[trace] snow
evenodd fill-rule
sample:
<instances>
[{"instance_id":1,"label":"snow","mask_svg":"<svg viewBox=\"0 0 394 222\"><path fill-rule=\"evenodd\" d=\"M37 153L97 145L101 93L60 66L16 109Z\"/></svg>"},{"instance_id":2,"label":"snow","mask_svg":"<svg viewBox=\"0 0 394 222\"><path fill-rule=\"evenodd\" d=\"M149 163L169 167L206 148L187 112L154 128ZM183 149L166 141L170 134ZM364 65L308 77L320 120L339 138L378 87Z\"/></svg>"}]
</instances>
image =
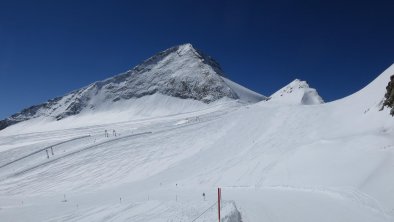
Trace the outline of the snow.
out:
<instances>
[{"instance_id":1,"label":"snow","mask_svg":"<svg viewBox=\"0 0 394 222\"><path fill-rule=\"evenodd\" d=\"M239 100L243 102L254 102L263 100L265 97L223 78L224 74L218 63L212 58L193 48L192 44L183 44L160 52L128 71L107 79L93 83L87 86L69 93L65 96L52 99L45 103L27 108L0 122L0 129L4 128L19 122L35 119L34 122L47 122L64 119L78 115L87 114L94 118L105 109L116 110L122 110L120 121L126 120L125 115L142 117L140 115L169 115L192 110L200 103L206 103L200 106L224 100ZM166 100L182 99L187 101L180 101L178 109L174 110L173 103ZM115 119L110 117L104 120L110 119L112 123ZM127 107L131 107L130 110L126 111Z\"/></svg>"},{"instance_id":2,"label":"snow","mask_svg":"<svg viewBox=\"0 0 394 222\"><path fill-rule=\"evenodd\" d=\"M222 78L227 85L235 92L240 100L243 101L250 103L255 103L264 100L268 99L267 97L263 96L236 83L224 77L222 77Z\"/></svg>"},{"instance_id":3,"label":"snow","mask_svg":"<svg viewBox=\"0 0 394 222\"><path fill-rule=\"evenodd\" d=\"M43 151L0 168L0 221L191 221L207 210L197 221L216 221L216 188L222 186L223 202L222 221L239 222L239 214L244 222L260 221L301 222L310 221L367 222L394 221L394 120L389 114L389 110L378 111L390 75L394 74L394 64L362 90L340 100L324 104L303 81L295 81L272 96L270 100L253 103L227 99L208 104L200 101L175 98L164 95L143 97L116 107L103 105L97 112L81 114L58 121L31 120L16 124L0 132L0 166L48 146L85 135L91 136L53 146L54 154L48 158ZM239 95L246 91L228 80L222 79ZM110 137L104 137L104 130L108 130ZM116 130L117 136L112 135L112 130ZM203 201L202 193L207 195Z\"/></svg>"},{"instance_id":4,"label":"snow","mask_svg":"<svg viewBox=\"0 0 394 222\"><path fill-rule=\"evenodd\" d=\"M36 118L19 123L6 128L3 131L14 134L58 130L80 127L97 126L116 122L139 121L143 121L146 119L150 121L155 118L168 117L176 115L178 119L181 114L188 115L188 113L197 111L202 112L211 112L224 106L232 106L238 104L238 102L227 98L224 98L215 102L208 104L192 99L181 99L160 94L156 94L136 99L131 99L117 102L116 104L110 103L102 103L94 110L86 110L75 116L71 116L67 118L57 121L54 120L45 116Z\"/></svg>"},{"instance_id":5,"label":"snow","mask_svg":"<svg viewBox=\"0 0 394 222\"><path fill-rule=\"evenodd\" d=\"M320 104L324 103L323 99L321 98L315 89L309 87L309 85L304 81L302 81L298 79L296 79L287 85L270 96L270 100L274 102L278 102L286 104L294 104L311 105Z\"/></svg>"}]
</instances>

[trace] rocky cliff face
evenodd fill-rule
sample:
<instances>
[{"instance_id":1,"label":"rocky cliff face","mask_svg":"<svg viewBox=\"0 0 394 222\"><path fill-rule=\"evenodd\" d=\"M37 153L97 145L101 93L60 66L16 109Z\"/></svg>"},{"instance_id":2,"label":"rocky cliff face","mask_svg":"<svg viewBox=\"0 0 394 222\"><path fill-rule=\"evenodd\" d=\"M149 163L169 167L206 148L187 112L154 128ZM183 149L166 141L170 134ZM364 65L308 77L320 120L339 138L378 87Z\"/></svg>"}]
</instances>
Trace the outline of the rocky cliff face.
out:
<instances>
[{"instance_id":1,"label":"rocky cliff face","mask_svg":"<svg viewBox=\"0 0 394 222\"><path fill-rule=\"evenodd\" d=\"M190 44L185 44L170 48L164 51L160 52L128 71L102 81L98 81L78 90L72 92L64 96L50 100L45 103L27 108L16 114L4 120L0 121L0 129L16 123L38 117L44 116L60 120L69 116L78 114L87 109L94 110L102 104L115 103L122 100L127 100L133 98L138 98L158 93L183 99L191 99L198 100L205 103L210 103L225 97L232 99L239 99L237 92L230 87L223 79L224 74L220 66L215 60L199 51ZM256 102L266 97L260 95L256 97Z\"/></svg>"}]
</instances>

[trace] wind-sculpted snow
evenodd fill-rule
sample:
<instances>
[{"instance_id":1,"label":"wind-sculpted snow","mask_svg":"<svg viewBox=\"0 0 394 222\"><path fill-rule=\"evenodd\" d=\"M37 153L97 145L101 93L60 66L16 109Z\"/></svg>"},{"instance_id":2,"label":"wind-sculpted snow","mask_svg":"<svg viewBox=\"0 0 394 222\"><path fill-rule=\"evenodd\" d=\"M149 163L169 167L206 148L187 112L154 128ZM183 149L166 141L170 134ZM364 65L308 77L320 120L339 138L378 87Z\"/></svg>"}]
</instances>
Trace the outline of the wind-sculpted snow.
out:
<instances>
[{"instance_id":1,"label":"wind-sculpted snow","mask_svg":"<svg viewBox=\"0 0 394 222\"><path fill-rule=\"evenodd\" d=\"M273 101L289 104L293 104L310 105L320 104L324 103L323 99L321 98L315 89L309 87L309 86L305 81L301 81L297 79L292 82L288 84L288 85L277 91L277 92L270 96L270 100Z\"/></svg>"},{"instance_id":2,"label":"wind-sculpted snow","mask_svg":"<svg viewBox=\"0 0 394 222\"><path fill-rule=\"evenodd\" d=\"M246 89L239 91L239 87L235 90L230 87L222 78L224 74L219 64L212 58L195 49L190 44L186 44L170 48L157 54L130 70L126 72L104 80L93 83L88 86L70 93L62 97L55 98L45 103L27 108L16 114L0 122L0 130L16 123L38 117L46 117L60 120L70 116L76 115L82 112L97 111L101 109L116 109L116 105L121 101L126 101L132 99L136 99L151 95L158 94L184 99L190 99L202 102L208 104L223 98L236 99L243 99L237 93L254 95L248 99L248 102L257 102L265 98L265 97Z\"/></svg>"}]
</instances>

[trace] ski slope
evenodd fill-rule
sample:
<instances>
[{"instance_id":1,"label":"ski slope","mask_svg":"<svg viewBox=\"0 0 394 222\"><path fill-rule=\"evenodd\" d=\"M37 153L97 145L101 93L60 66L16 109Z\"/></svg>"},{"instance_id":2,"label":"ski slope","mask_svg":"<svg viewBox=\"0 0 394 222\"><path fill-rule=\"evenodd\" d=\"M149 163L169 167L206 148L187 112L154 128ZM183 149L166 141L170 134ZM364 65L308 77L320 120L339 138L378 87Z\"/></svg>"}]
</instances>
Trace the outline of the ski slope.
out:
<instances>
[{"instance_id":1,"label":"ski slope","mask_svg":"<svg viewBox=\"0 0 394 222\"><path fill-rule=\"evenodd\" d=\"M285 222L328 221L345 222L352 221L367 222L394 221L394 120L389 114L389 110L378 111L389 78L394 72L394 64L361 91L337 101L307 106L288 101L284 103L272 100L251 104L229 101L198 107L184 113L118 121L106 121L102 124L92 124L82 116L73 118L73 125L64 124L54 127L51 123L29 127L28 122L14 125L0 132L0 167L0 191L0 221L192 221L205 211L207 212L195 221L216 221L216 188L221 186L224 201L222 221L264 221ZM17 160L45 147L85 135L91 136L54 146L54 155L50 154L48 159L45 151ZM104 137L104 130L108 130L110 137ZM112 130L116 130L117 136L112 135ZM95 118L106 118L107 114ZM206 193L206 200L201 196Z\"/></svg>"}]
</instances>

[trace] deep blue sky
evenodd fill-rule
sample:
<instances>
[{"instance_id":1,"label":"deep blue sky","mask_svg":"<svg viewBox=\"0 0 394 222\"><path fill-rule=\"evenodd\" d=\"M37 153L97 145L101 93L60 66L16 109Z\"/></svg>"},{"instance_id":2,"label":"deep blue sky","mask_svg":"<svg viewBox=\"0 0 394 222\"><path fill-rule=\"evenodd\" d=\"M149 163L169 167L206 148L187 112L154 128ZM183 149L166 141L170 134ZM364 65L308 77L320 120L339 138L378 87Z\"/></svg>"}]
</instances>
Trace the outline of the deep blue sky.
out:
<instances>
[{"instance_id":1,"label":"deep blue sky","mask_svg":"<svg viewBox=\"0 0 394 222\"><path fill-rule=\"evenodd\" d=\"M103 1L36 1L0 0L0 120L28 106L42 102L94 82L128 70L150 56L171 46L189 42L199 49L217 59L229 78L249 88L268 96L297 77L306 81L315 88L326 101L331 101L348 95L362 88L394 62L394 1L288 1L284 0L272 1L202 1L117 1L113 0Z\"/></svg>"}]
</instances>

